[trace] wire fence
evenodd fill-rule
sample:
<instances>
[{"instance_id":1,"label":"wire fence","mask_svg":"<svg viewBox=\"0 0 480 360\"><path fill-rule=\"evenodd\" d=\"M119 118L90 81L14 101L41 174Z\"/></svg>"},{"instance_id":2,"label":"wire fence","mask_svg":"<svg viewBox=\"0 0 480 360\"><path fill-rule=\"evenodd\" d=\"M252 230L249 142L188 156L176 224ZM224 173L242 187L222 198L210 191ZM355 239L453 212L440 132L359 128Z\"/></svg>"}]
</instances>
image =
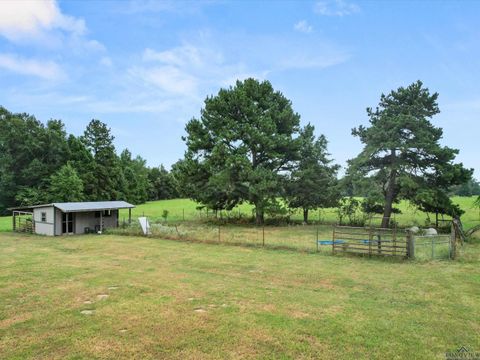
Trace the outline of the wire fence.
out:
<instances>
[{"instance_id":1,"label":"wire fence","mask_svg":"<svg viewBox=\"0 0 480 360\"><path fill-rule=\"evenodd\" d=\"M197 224L180 222L175 224L171 223L156 223L150 224L150 236L155 238L212 243L251 246L256 247L279 248L310 252L332 252L331 240L332 236L332 227L327 225L308 225L272 226L231 225ZM126 235L143 235L142 229L138 223L133 222L130 226L126 225L116 229L108 229L110 233Z\"/></svg>"},{"instance_id":2,"label":"wire fence","mask_svg":"<svg viewBox=\"0 0 480 360\"><path fill-rule=\"evenodd\" d=\"M451 235L439 235L429 236L421 235L409 237L408 232L404 229L384 229L373 227L354 227L325 224L293 224L281 226L270 226L266 225L256 226L250 223L242 224L225 222L165 221L149 217L150 225L150 236L155 238L210 243L250 246L325 253L354 253L372 256L380 255L385 256L407 257L419 260L434 260L454 258L455 252L452 248L452 240ZM131 224L124 222L119 228L107 230L111 233L125 235L142 236L143 232L138 221L134 220Z\"/></svg>"},{"instance_id":3,"label":"wire fence","mask_svg":"<svg viewBox=\"0 0 480 360\"><path fill-rule=\"evenodd\" d=\"M415 259L420 260L433 260L448 259L452 257L452 242L451 235L433 235L428 236L414 236L415 255Z\"/></svg>"}]
</instances>

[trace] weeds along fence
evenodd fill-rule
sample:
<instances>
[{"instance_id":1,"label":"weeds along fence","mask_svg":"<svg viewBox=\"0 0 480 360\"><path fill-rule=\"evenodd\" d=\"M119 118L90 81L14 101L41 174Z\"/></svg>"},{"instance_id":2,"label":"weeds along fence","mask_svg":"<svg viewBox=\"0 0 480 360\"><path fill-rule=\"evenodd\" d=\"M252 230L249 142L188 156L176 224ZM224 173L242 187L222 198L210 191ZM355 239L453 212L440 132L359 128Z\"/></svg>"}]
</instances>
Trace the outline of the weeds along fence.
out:
<instances>
[{"instance_id":1,"label":"weeds along fence","mask_svg":"<svg viewBox=\"0 0 480 360\"><path fill-rule=\"evenodd\" d=\"M147 216L152 223L166 223L177 224L183 222L204 222L208 221L221 222L233 222L239 224L251 224L255 216L254 209L235 209L228 211L224 210L220 211L215 211L205 208L199 209L187 208L168 210L167 208L155 211L155 216L146 212L133 212L133 219L142 216ZM318 223L332 225L338 221L335 208L329 209L322 209L310 212L309 221L311 223L320 224ZM265 220L267 224L284 224L290 222L294 222L299 223L303 222L303 214L300 210L296 209L287 214L271 215L265 215ZM129 215L125 212L121 212L119 221L126 224Z\"/></svg>"},{"instance_id":2,"label":"weeds along fence","mask_svg":"<svg viewBox=\"0 0 480 360\"><path fill-rule=\"evenodd\" d=\"M215 225L207 223L201 224L181 222L176 224L168 223L150 223L150 237L165 239L189 241L209 243L214 243L249 246L256 247L279 248L310 252L320 252L331 253L331 245L325 245L324 241L331 241L331 226L323 225L263 226L239 225ZM115 229L109 229L108 231L115 234L143 236L143 233L138 223L134 222L129 226L122 227Z\"/></svg>"},{"instance_id":3,"label":"weeds along fence","mask_svg":"<svg viewBox=\"0 0 480 360\"><path fill-rule=\"evenodd\" d=\"M180 222L175 224L170 222L151 222L150 227L150 237L162 239L249 246L334 254L341 253L351 253L366 256L379 256L425 260L455 258L457 241L453 231L451 235L423 236L416 236L402 229L390 229L370 227L361 227L321 225L258 226L231 224L220 225L207 222ZM138 221L134 221L129 225L125 224L119 228L107 230L111 233L121 235L144 236Z\"/></svg>"}]
</instances>

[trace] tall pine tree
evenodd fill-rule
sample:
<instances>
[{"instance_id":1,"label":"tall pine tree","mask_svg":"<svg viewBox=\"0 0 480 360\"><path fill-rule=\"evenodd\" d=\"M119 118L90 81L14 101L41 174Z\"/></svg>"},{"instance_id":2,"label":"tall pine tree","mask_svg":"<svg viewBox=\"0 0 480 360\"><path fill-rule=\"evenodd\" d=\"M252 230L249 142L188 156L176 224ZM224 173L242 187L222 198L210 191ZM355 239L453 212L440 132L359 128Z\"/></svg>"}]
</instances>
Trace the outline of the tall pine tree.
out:
<instances>
[{"instance_id":1,"label":"tall pine tree","mask_svg":"<svg viewBox=\"0 0 480 360\"><path fill-rule=\"evenodd\" d=\"M439 194L445 192L452 186L466 182L471 176L472 170L465 169L461 163L457 165L453 162L459 150L441 146L439 142L443 134L442 129L432 125L430 119L439 112L437 101L438 93L430 94L429 90L423 87L422 82L418 81L405 88L401 87L387 95L382 94L377 109L368 108L367 113L370 119L370 127L360 126L352 130L352 134L360 139L364 146L360 154L354 159L349 161L349 175L362 177L369 176L381 186L384 197L384 206L382 227L388 227L393 209L393 204L402 199L408 199L417 204L421 203L420 195L425 194L422 201L427 201L431 204L445 206L445 198ZM428 190L435 185L435 192Z\"/></svg>"}]
</instances>

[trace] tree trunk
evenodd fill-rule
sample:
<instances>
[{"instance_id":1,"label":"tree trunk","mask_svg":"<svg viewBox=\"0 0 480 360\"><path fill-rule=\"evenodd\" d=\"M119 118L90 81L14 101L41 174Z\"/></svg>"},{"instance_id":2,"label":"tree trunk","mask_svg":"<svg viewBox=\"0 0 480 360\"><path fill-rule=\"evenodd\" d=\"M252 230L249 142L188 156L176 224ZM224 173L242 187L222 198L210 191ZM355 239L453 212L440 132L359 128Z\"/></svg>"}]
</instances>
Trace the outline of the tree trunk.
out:
<instances>
[{"instance_id":1,"label":"tree trunk","mask_svg":"<svg viewBox=\"0 0 480 360\"><path fill-rule=\"evenodd\" d=\"M395 159L396 155L395 150L392 150L391 153L392 169L389 178L387 190L385 196L385 205L384 212L381 225L382 228L389 228L390 220L393 208L393 202L395 198L396 174L395 163Z\"/></svg>"},{"instance_id":2,"label":"tree trunk","mask_svg":"<svg viewBox=\"0 0 480 360\"><path fill-rule=\"evenodd\" d=\"M264 213L263 208L262 208L257 204L255 204L256 218L256 224L259 225L263 224L264 220Z\"/></svg>"},{"instance_id":3,"label":"tree trunk","mask_svg":"<svg viewBox=\"0 0 480 360\"><path fill-rule=\"evenodd\" d=\"M308 224L306 223L308 223L308 218L309 210L306 208L304 208L303 211L303 217L304 221L303 219L304 223Z\"/></svg>"}]
</instances>

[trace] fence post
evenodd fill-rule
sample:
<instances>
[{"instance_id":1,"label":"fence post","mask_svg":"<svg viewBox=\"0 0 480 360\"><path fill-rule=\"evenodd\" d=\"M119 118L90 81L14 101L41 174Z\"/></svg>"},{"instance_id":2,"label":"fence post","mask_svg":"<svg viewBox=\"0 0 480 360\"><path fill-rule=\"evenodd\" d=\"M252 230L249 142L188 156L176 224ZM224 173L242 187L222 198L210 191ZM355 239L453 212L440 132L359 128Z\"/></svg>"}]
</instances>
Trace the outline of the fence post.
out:
<instances>
[{"instance_id":1,"label":"fence post","mask_svg":"<svg viewBox=\"0 0 480 360\"><path fill-rule=\"evenodd\" d=\"M433 235L431 239L432 255L432 260L433 260L435 255L434 248L434 239Z\"/></svg>"},{"instance_id":2,"label":"fence post","mask_svg":"<svg viewBox=\"0 0 480 360\"><path fill-rule=\"evenodd\" d=\"M372 255L372 243L373 239L372 232L372 228L370 225L369 230L369 257L373 256Z\"/></svg>"},{"instance_id":3,"label":"fence post","mask_svg":"<svg viewBox=\"0 0 480 360\"><path fill-rule=\"evenodd\" d=\"M415 257L415 241L414 236L410 230L407 230L407 236L406 234L407 240L407 257L411 259L414 259Z\"/></svg>"},{"instance_id":4,"label":"fence post","mask_svg":"<svg viewBox=\"0 0 480 360\"><path fill-rule=\"evenodd\" d=\"M335 224L333 227L332 242L332 254L335 254Z\"/></svg>"},{"instance_id":5,"label":"fence post","mask_svg":"<svg viewBox=\"0 0 480 360\"><path fill-rule=\"evenodd\" d=\"M263 221L262 226L262 246L265 246L265 226Z\"/></svg>"},{"instance_id":6,"label":"fence post","mask_svg":"<svg viewBox=\"0 0 480 360\"><path fill-rule=\"evenodd\" d=\"M450 259L454 260L456 257L456 232L454 226L452 222L451 229L450 240L449 244L450 252Z\"/></svg>"}]
</instances>

